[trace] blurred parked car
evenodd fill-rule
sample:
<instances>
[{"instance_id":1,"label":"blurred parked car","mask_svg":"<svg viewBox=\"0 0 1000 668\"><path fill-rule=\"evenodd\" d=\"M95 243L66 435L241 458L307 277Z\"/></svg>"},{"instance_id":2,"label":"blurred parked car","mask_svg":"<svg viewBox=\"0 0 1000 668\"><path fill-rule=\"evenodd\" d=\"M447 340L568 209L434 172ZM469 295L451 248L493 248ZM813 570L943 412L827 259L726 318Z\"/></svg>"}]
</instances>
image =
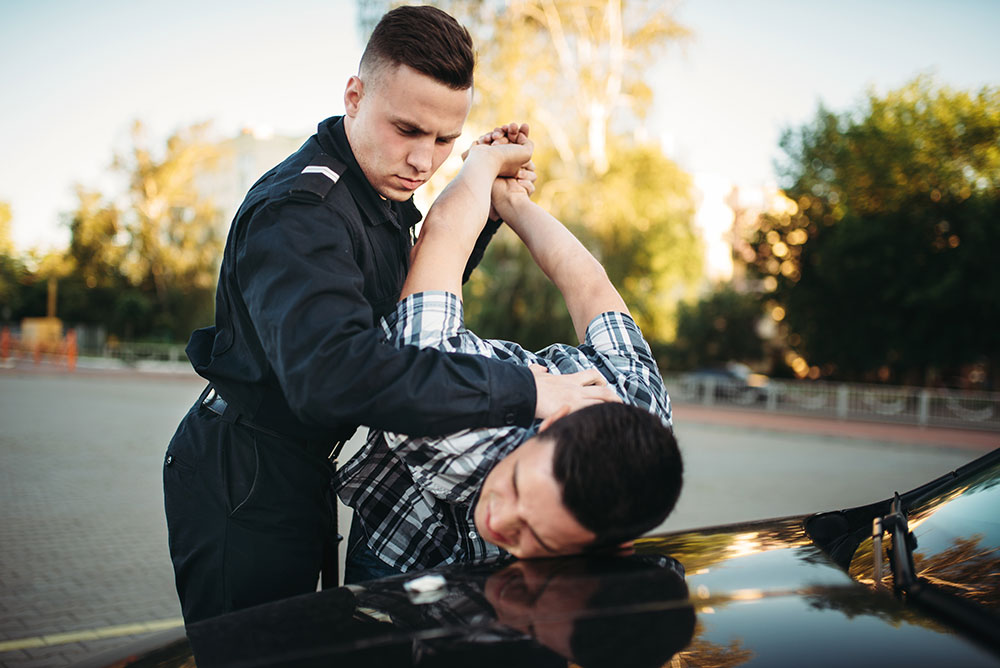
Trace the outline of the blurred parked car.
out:
<instances>
[{"instance_id":1,"label":"blurred parked car","mask_svg":"<svg viewBox=\"0 0 1000 668\"><path fill-rule=\"evenodd\" d=\"M748 404L765 402L771 389L770 379L766 375L754 372L748 365L738 362L729 362L722 366L698 369L683 375L681 379L681 386L672 392L682 399L690 401L704 401L706 396L710 396L714 402L727 403Z\"/></svg>"},{"instance_id":2,"label":"blurred parked car","mask_svg":"<svg viewBox=\"0 0 1000 668\"><path fill-rule=\"evenodd\" d=\"M1000 656L1000 449L908 493L857 508L658 535L639 540L633 555L499 562L452 567L319 592L217 617L159 639L160 646L128 658L126 650L87 665L144 666L220 666L362 666L372 668L407 666L583 666L657 667L662 666L999 666Z\"/></svg>"}]
</instances>

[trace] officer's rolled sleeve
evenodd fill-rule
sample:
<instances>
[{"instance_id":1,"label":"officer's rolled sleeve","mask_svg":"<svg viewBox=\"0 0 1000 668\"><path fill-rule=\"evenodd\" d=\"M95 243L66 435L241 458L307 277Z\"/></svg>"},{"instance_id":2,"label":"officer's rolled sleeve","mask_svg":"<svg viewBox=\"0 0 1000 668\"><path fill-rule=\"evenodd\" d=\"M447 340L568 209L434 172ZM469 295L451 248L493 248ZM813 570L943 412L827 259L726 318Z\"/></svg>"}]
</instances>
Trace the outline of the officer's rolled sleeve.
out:
<instances>
[{"instance_id":1,"label":"officer's rolled sleeve","mask_svg":"<svg viewBox=\"0 0 1000 668\"><path fill-rule=\"evenodd\" d=\"M399 350L388 344L373 323L373 311L363 293L363 275L355 260L354 244L360 243L337 218L338 212L328 207L319 213L329 219L317 225L317 205L284 200L267 206L255 213L238 245L237 275L249 315L264 350L292 410L305 422L322 425L350 422L413 435L441 435L467 428L515 424L527 427L533 418L536 399L534 380L528 369L473 355L451 354L409 347Z\"/></svg>"}]
</instances>

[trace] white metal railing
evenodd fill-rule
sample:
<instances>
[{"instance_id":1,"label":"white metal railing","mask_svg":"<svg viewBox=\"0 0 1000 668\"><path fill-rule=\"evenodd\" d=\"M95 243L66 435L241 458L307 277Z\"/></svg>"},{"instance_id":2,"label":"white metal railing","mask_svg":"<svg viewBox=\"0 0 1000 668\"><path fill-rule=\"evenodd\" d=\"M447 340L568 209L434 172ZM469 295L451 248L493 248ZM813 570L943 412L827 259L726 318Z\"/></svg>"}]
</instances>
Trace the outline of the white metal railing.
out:
<instances>
[{"instance_id":1,"label":"white metal railing","mask_svg":"<svg viewBox=\"0 0 1000 668\"><path fill-rule=\"evenodd\" d=\"M672 402L708 405L756 407L762 410L850 419L859 419L916 424L922 426L955 426L1000 431L1000 393L946 389L811 381L781 381L772 379L756 387L722 377L700 374L675 374L664 377Z\"/></svg>"}]
</instances>

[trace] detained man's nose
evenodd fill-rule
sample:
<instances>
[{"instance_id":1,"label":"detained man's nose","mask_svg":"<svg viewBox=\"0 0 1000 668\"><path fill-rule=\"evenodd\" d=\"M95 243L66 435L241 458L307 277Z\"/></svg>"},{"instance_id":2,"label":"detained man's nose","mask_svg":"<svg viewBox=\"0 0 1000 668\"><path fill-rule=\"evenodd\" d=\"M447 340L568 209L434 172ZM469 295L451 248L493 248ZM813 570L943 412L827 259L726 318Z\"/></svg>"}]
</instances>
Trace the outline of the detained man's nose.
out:
<instances>
[{"instance_id":1,"label":"detained man's nose","mask_svg":"<svg viewBox=\"0 0 1000 668\"><path fill-rule=\"evenodd\" d=\"M491 529L499 535L507 545L513 545L517 540L518 531L520 527L520 521L513 512L509 512L506 506L502 508L498 508L492 519Z\"/></svg>"}]
</instances>

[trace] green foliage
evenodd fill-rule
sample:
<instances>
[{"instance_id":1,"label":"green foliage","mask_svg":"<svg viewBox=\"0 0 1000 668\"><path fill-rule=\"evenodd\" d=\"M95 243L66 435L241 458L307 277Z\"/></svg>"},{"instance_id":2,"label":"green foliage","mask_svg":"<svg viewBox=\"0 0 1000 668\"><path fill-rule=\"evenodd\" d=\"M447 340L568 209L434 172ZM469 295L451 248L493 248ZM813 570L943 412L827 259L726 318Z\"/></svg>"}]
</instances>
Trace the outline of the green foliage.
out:
<instances>
[{"instance_id":1,"label":"green foliage","mask_svg":"<svg viewBox=\"0 0 1000 668\"><path fill-rule=\"evenodd\" d=\"M554 148L565 170L576 180L588 179L591 173L603 174L612 162L607 148L613 136L612 120L618 128L637 126L645 117L652 101L652 92L646 83L649 66L666 46L686 38L689 32L674 20L672 5L650 0L578 0L557 3L545 0L492 1L446 3L443 7L457 17L472 33L479 53L476 76L477 102L469 122L487 128L506 120L529 119L542 144Z\"/></svg>"},{"instance_id":2,"label":"green foliage","mask_svg":"<svg viewBox=\"0 0 1000 668\"><path fill-rule=\"evenodd\" d=\"M220 233L219 214L213 203L197 190L196 180L200 170L212 169L219 156L219 149L204 139L207 126L201 124L183 130L168 138L164 157L159 158L143 145L141 125L136 124L133 134L135 145L130 155L117 158L116 165L130 176L127 205L123 212L124 224L130 238L122 269L133 285L152 284L161 312L167 305L169 287L185 290L209 289L214 285L222 241Z\"/></svg>"},{"instance_id":3,"label":"green foliage","mask_svg":"<svg viewBox=\"0 0 1000 668\"><path fill-rule=\"evenodd\" d=\"M213 166L219 150L205 139L206 126L193 126L170 136L161 157L146 146L140 123L133 127L133 147L127 155L117 157L114 166L128 177L128 190L115 199L79 187L77 208L69 217L71 239L67 255L68 267L60 283L59 315L67 321L106 324L111 332L128 339L184 340L192 329L211 320L215 278L222 249L220 213L197 187L199 175Z\"/></svg>"},{"instance_id":4,"label":"green foliage","mask_svg":"<svg viewBox=\"0 0 1000 668\"><path fill-rule=\"evenodd\" d=\"M13 254L13 241L11 235L11 228L12 214L9 203L0 201L0 255L7 256Z\"/></svg>"},{"instance_id":5,"label":"green foliage","mask_svg":"<svg viewBox=\"0 0 1000 668\"><path fill-rule=\"evenodd\" d=\"M985 360L1000 363L1000 340L995 333L1000 325L1000 266L994 261L1000 230L1000 89L987 89L975 94L934 87L929 79L921 78L880 98L871 92L860 109L838 115L821 108L812 124L785 133L781 144L788 157L782 168L792 202L786 211L764 216L751 242L756 254L753 265L759 275L772 277L774 302L786 308L788 340L813 365L842 378L919 383L957 374L960 366Z\"/></svg>"},{"instance_id":6,"label":"green foliage","mask_svg":"<svg viewBox=\"0 0 1000 668\"><path fill-rule=\"evenodd\" d=\"M468 327L485 336L515 341L529 349L538 350L553 342L576 343L576 336L568 312L558 291L537 267L524 246L509 228L503 227L488 247L485 258L466 286L465 314Z\"/></svg>"},{"instance_id":7,"label":"green foliage","mask_svg":"<svg viewBox=\"0 0 1000 668\"><path fill-rule=\"evenodd\" d=\"M646 81L649 66L664 48L688 34L672 17L672 7L649 1L580 0L563 3L528 0L505 2L438 3L471 30L478 52L475 99L468 125L476 134L508 121L528 121L536 146L535 161L540 177L534 199L566 224L601 261L649 339L668 338L674 335L676 304L681 297L691 295L701 270L701 246L694 229L690 178L656 148L634 138L653 99ZM466 312L468 325L485 336L513 339L533 349L555 341L574 343L576 337L561 299L510 232L505 229L493 243L467 288ZM364 16L375 17L371 2L360 2Z\"/></svg>"},{"instance_id":8,"label":"green foliage","mask_svg":"<svg viewBox=\"0 0 1000 668\"><path fill-rule=\"evenodd\" d=\"M25 279L26 270L22 262L15 256L10 231L12 216L9 204L5 202L0 202L0 321L6 321L12 319L15 313L19 311L23 304L22 284Z\"/></svg>"},{"instance_id":9,"label":"green foliage","mask_svg":"<svg viewBox=\"0 0 1000 668\"><path fill-rule=\"evenodd\" d=\"M761 316L761 305L759 297L753 294L738 292L726 286L720 286L717 290L692 304L682 303L679 308L676 340L673 344L658 351L666 366L672 369L688 370L700 367L714 367L733 360L748 362L763 359L765 354L763 341L756 330Z\"/></svg>"},{"instance_id":10,"label":"green foliage","mask_svg":"<svg viewBox=\"0 0 1000 668\"><path fill-rule=\"evenodd\" d=\"M677 301L691 294L701 271L701 245L692 225L693 205L688 195L689 178L655 148L640 146L612 147L609 172L588 182L555 181L547 179L543 169L537 199L557 215L600 260L648 339L673 338ZM537 268L516 237L505 228L491 244L479 270L474 273L467 288L466 316L470 327L483 335L514 340L532 349L554 342L576 343L576 337L561 297Z\"/></svg>"},{"instance_id":11,"label":"green foliage","mask_svg":"<svg viewBox=\"0 0 1000 668\"><path fill-rule=\"evenodd\" d=\"M576 221L581 229L579 235L602 263L646 336L651 339L668 339L674 336L676 305L683 297L691 295L701 274L702 246L693 225L694 208L689 177L654 146L615 143L609 149L610 165L606 173L553 194L543 186L538 198L551 200L551 208L565 220Z\"/></svg>"}]
</instances>

